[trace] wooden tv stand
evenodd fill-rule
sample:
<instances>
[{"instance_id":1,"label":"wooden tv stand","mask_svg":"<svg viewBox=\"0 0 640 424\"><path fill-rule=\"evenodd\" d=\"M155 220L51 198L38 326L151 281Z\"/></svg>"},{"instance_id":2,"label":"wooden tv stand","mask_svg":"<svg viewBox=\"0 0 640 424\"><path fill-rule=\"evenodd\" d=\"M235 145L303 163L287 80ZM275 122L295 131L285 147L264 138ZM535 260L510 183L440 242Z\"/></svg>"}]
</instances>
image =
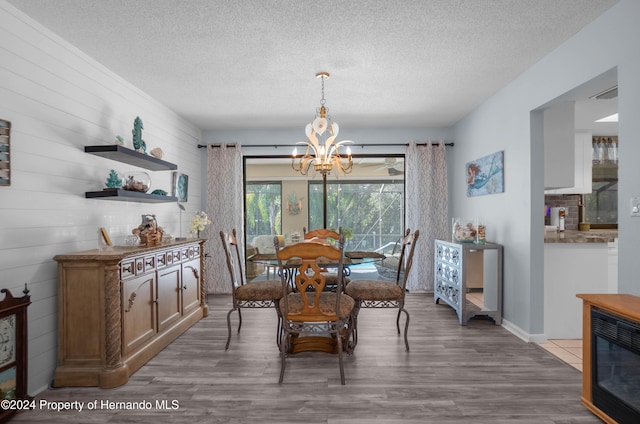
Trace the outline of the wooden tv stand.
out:
<instances>
[{"instance_id":1,"label":"wooden tv stand","mask_svg":"<svg viewBox=\"0 0 640 424\"><path fill-rule=\"evenodd\" d=\"M593 404L592 389L592 336L591 313L593 308L615 315L628 320L640 323L640 297L626 294L577 294L576 297L583 299L583 346L582 395L581 399L584 406L605 422L611 424L616 424L616 422L604 412Z\"/></svg>"},{"instance_id":2,"label":"wooden tv stand","mask_svg":"<svg viewBox=\"0 0 640 424\"><path fill-rule=\"evenodd\" d=\"M58 266L58 361L53 386L98 386L102 388L112 388L125 384L133 373L195 323L207 314L202 271L204 267L203 239L163 244L152 247L112 247L108 250L95 250L54 256Z\"/></svg>"}]
</instances>

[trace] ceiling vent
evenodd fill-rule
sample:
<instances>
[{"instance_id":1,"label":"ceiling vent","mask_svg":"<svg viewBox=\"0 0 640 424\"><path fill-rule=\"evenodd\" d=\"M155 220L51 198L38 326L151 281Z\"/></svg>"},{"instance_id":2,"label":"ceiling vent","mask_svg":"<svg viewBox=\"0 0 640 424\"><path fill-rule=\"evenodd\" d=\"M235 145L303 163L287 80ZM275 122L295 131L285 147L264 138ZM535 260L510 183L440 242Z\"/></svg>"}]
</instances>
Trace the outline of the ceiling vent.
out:
<instances>
[{"instance_id":1,"label":"ceiling vent","mask_svg":"<svg viewBox=\"0 0 640 424\"><path fill-rule=\"evenodd\" d=\"M616 85L601 92L589 97L590 99L594 99L603 100L616 98L618 95L618 86Z\"/></svg>"}]
</instances>

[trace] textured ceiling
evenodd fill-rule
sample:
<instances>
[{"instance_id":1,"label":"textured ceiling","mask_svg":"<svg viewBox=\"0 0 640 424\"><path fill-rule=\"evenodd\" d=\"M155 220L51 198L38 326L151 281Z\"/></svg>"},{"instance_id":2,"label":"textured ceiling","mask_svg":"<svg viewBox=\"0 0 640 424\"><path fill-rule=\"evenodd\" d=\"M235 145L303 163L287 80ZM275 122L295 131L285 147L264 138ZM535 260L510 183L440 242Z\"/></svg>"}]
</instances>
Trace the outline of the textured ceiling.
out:
<instances>
[{"instance_id":1,"label":"textured ceiling","mask_svg":"<svg viewBox=\"0 0 640 424\"><path fill-rule=\"evenodd\" d=\"M275 128L302 126L312 119L320 100L320 81L313 76L320 71L329 71L332 77L325 83L325 95L331 116L343 126L366 127L393 126L450 126L609 8L617 0L351 0L347 1L265 0L7 0L11 4L202 129Z\"/></svg>"}]
</instances>

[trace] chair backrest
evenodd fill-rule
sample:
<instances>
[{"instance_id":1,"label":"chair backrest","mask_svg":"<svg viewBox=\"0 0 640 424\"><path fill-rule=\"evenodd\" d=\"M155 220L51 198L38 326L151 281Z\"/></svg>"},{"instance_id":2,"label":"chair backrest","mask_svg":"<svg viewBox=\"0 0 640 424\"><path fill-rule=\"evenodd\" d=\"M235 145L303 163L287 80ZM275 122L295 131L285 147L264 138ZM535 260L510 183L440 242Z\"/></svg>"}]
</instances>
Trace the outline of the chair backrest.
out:
<instances>
[{"instance_id":1,"label":"chair backrest","mask_svg":"<svg viewBox=\"0 0 640 424\"><path fill-rule=\"evenodd\" d=\"M411 235L411 229L407 228L404 236L400 243L401 247L396 278L396 283L402 287L404 293L406 286L408 277L412 266L414 250L419 236L419 230L417 230Z\"/></svg>"},{"instance_id":2,"label":"chair backrest","mask_svg":"<svg viewBox=\"0 0 640 424\"><path fill-rule=\"evenodd\" d=\"M326 282L322 261L329 261L333 264L337 264L337 293L342 293L343 260L344 238L339 236L337 246L321 243L298 243L279 248L278 240L274 240L283 289L287 289L286 275L294 271L295 291L299 293L303 304L300 312L293 314L289 312L289 296L285 296L284 307L282 311L284 317L289 320L300 322L317 322L338 320L336 312L340 310L340 296L335 296L335 308L331 312L323 311L320 300L320 294L325 290Z\"/></svg>"},{"instance_id":3,"label":"chair backrest","mask_svg":"<svg viewBox=\"0 0 640 424\"><path fill-rule=\"evenodd\" d=\"M236 230L235 227L230 234L220 230L220 235L223 247L225 252L227 264L232 286L231 286L233 295L235 301L235 289L245 283L245 276L242 264L242 257L237 239Z\"/></svg>"},{"instance_id":4,"label":"chair backrest","mask_svg":"<svg viewBox=\"0 0 640 424\"><path fill-rule=\"evenodd\" d=\"M320 241L327 242L328 239L332 239L338 241L340 237L341 233L341 228L338 229L338 232L328 229L317 229L311 230L307 232L305 227L303 227L303 236L305 240L316 239Z\"/></svg>"}]
</instances>

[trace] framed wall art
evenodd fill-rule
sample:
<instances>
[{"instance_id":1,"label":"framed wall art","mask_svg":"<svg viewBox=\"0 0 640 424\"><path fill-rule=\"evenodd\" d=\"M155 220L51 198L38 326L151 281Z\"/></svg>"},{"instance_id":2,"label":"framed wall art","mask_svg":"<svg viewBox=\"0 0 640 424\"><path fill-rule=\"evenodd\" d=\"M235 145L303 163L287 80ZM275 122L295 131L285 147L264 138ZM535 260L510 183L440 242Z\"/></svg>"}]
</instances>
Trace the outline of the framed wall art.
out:
<instances>
[{"instance_id":1,"label":"framed wall art","mask_svg":"<svg viewBox=\"0 0 640 424\"><path fill-rule=\"evenodd\" d=\"M11 123L8 121L0 119L0 186L10 186L10 135Z\"/></svg>"},{"instance_id":2,"label":"framed wall art","mask_svg":"<svg viewBox=\"0 0 640 424\"><path fill-rule=\"evenodd\" d=\"M188 201L188 176L179 172L175 171L173 173L173 191L172 195L178 198L178 202L183 202L183 203Z\"/></svg>"},{"instance_id":3,"label":"framed wall art","mask_svg":"<svg viewBox=\"0 0 640 424\"><path fill-rule=\"evenodd\" d=\"M504 192L504 151L500 151L469 162L466 164L467 186L467 196L469 197L486 195Z\"/></svg>"}]
</instances>

